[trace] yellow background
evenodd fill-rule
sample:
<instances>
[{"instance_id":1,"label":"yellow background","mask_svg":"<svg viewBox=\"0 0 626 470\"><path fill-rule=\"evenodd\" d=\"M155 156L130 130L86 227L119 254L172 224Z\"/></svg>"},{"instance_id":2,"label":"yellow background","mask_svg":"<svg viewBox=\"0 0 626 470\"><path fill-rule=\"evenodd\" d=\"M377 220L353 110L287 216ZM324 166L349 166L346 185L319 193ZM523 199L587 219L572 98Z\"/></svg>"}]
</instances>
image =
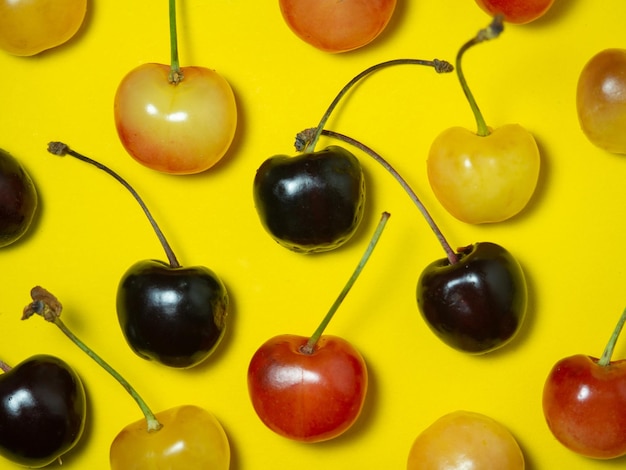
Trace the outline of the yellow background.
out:
<instances>
[{"instance_id":1,"label":"yellow background","mask_svg":"<svg viewBox=\"0 0 626 470\"><path fill-rule=\"evenodd\" d=\"M383 154L415 188L454 247L487 240L504 245L519 260L527 275L530 299L527 320L515 341L500 351L479 358L456 352L435 338L417 313L415 285L422 268L444 254L424 220L397 183L372 159L355 151L365 168L368 190L366 217L355 238L339 250L318 256L302 256L281 248L263 231L252 203L251 184L258 165L275 153L292 153L295 133L316 125L334 96L350 78L376 62L403 57L453 60L459 46L490 21L473 1L399 0L393 19L382 36L368 47L341 55L324 54L299 40L284 24L276 1L180 0L178 5L181 64L213 67L231 83L239 105L239 126L234 144L222 164L201 175L181 177L158 174L137 164L123 150L113 125L113 95L123 75L142 62L169 62L168 14L166 1L89 1L86 22L71 43L27 59L0 53L0 146L22 161L36 183L40 196L40 214L28 237L0 252L0 358L13 365L36 353L58 354L77 369L88 390L88 423L82 442L63 459L65 469L108 468L109 444L122 428L142 415L119 385L52 326L37 317L23 323L19 319L33 285L42 285L60 297L67 325L131 381L155 411L193 402L212 412L222 422L232 445L232 470L258 470L312 466L327 469L402 469L415 436L441 415L459 409L482 412L507 425L522 446L530 470L623 468L625 459L603 462L578 457L557 443L546 426L541 409L542 385L552 365L560 358L577 353L600 355L626 302L624 259L626 159L595 149L580 132L575 109L575 88L579 72L590 56L607 47L626 47L625 4L621 1L558 0L545 18L524 26L509 25L501 37L469 51L463 69L490 126L519 122L535 135L542 153L542 173L536 195L524 213L509 222L486 226L469 226L451 218L435 200L426 179L425 160L430 143L441 130L454 125L476 127L455 75L438 75L430 69L412 66L391 67L367 78L343 100L327 127L361 140ZM252 410L246 387L246 366L257 347L271 336L284 333L311 334L356 266L383 209L392 214L377 250L327 330L352 342L364 354L372 381L361 419L344 437L309 446L284 439L267 430ZM140 259L165 257L145 217L125 189L104 173L74 159L53 157L45 151L50 140L60 140L119 171L144 198L184 265L204 264L223 278L232 298L231 326L217 354L193 370L172 370L136 357L123 340L115 312L116 285L126 269ZM626 341L619 342L613 358L626 357Z\"/></svg>"}]
</instances>

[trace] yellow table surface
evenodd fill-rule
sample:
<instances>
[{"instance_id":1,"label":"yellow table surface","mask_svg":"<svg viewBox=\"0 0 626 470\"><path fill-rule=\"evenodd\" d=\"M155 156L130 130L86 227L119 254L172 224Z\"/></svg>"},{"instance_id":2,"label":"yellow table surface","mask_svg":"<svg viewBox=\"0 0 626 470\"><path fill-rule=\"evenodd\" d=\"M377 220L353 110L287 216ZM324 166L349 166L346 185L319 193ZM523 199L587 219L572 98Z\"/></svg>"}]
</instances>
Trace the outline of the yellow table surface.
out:
<instances>
[{"instance_id":1,"label":"yellow table surface","mask_svg":"<svg viewBox=\"0 0 626 470\"><path fill-rule=\"evenodd\" d=\"M365 218L355 238L339 250L315 256L298 255L280 247L263 231L252 201L252 181L259 164L276 153L292 154L295 133L316 125L334 96L350 78L376 62L403 57L454 60L457 49L490 19L472 0L450 2L401 0L384 35L366 48L340 55L325 54L299 40L285 25L276 2L218 0L179 2L178 21L181 65L200 65L218 70L233 86L239 106L239 125L234 144L222 163L200 176L165 176L139 165L126 154L113 127L113 95L122 77L139 63L170 61L167 2L89 1L89 13L79 34L69 44L26 59L0 52L0 146L21 160L35 181L40 195L40 213L28 237L0 252L0 358L13 365L37 353L55 354L73 365L86 384L89 405L86 432L78 446L63 458L63 469L107 469L110 442L124 426L142 417L137 406L119 385L52 326L37 318L22 323L20 316L34 284L46 287L63 301L65 323L132 382L155 411L189 403L212 411L226 429L232 449L232 470L315 467L326 469L403 469L413 439L435 419L461 408L487 414L509 427L523 449L529 470L623 468L626 460L594 461L570 453L553 438L545 423L541 407L542 385L552 365L560 358L577 353L600 355L626 302L626 271L622 253L626 228L626 158L596 149L580 131L575 108L575 89L580 70L591 56L607 47L626 47L626 4L620 0L598 2L557 0L545 18L524 26L508 25L502 37L472 49L463 61L466 75L489 126L519 122L536 136L542 155L542 171L535 197L524 213L503 224L475 226L458 222L439 205L427 182L425 162L430 143L440 131L455 124L475 129L474 120L454 74L438 75L429 69L412 66L392 67L368 77L343 100L326 127L363 141L381 153L403 174L425 203L454 247L486 240L504 245L523 265L530 289L527 321L513 343L495 353L476 357L454 351L433 336L416 310L415 286L422 268L445 254L418 211L394 179L367 155L355 151L365 169L369 193ZM339 439L319 444L301 444L277 436L259 421L247 396L246 373L251 354L266 340L279 333L311 334L352 273L383 210L392 214L379 246L326 332L347 338L362 352L372 381L363 412L355 426ZM223 279L232 299L231 326L217 354L192 370L174 370L136 357L125 343L114 311L117 282L128 267L140 259L165 257L140 208L112 178L74 159L49 156L45 145L56 139L117 169L142 195L184 265L207 265ZM626 341L620 341L613 358L626 357ZM0 468L14 468L1 460Z\"/></svg>"}]
</instances>

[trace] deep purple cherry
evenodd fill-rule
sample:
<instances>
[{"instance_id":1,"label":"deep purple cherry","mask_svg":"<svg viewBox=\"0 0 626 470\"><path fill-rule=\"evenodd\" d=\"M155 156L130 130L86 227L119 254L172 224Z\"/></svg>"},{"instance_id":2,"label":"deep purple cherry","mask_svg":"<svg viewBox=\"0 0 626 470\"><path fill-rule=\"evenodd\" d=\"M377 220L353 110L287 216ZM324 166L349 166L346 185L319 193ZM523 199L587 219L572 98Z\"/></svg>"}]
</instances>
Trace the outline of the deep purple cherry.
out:
<instances>
[{"instance_id":1,"label":"deep purple cherry","mask_svg":"<svg viewBox=\"0 0 626 470\"><path fill-rule=\"evenodd\" d=\"M43 467L57 460L76 445L84 430L86 410L86 400L84 387L78 375L69 365L60 359L49 355L36 355L27 359L0 375L0 455L9 460L20 465L35 468Z\"/></svg>"},{"instance_id":2,"label":"deep purple cherry","mask_svg":"<svg viewBox=\"0 0 626 470\"><path fill-rule=\"evenodd\" d=\"M307 253L329 251L342 245L350 239L357 229L363 216L365 197L365 181L362 169L358 160L353 154L338 146L331 146L319 151L302 153L296 156L275 156L264 161L256 172L253 188L254 202L263 227L279 244L293 251Z\"/></svg>"}]
</instances>

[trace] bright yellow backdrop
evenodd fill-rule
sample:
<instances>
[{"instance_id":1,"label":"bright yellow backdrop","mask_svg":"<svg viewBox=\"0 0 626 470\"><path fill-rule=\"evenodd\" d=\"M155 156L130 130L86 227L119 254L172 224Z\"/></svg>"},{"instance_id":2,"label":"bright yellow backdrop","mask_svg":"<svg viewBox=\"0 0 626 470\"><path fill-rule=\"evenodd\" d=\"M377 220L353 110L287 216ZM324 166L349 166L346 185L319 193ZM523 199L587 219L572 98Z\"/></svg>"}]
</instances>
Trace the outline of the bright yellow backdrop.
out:
<instances>
[{"instance_id":1,"label":"bright yellow backdrop","mask_svg":"<svg viewBox=\"0 0 626 470\"><path fill-rule=\"evenodd\" d=\"M230 82L238 99L240 122L234 145L222 164L199 176L178 177L158 174L135 163L123 150L113 125L113 95L123 75L141 62L169 62L167 2L89 1L89 14L79 35L64 46L27 59L0 53L0 146L22 160L39 189L41 204L38 219L28 238L0 252L0 358L13 365L38 352L59 355L76 368L88 388L89 416L85 435L77 449L64 457L63 469L107 469L109 444L122 428L142 415L119 385L52 326L37 318L22 323L19 318L32 286L39 284L54 292L64 304L65 323L132 382L155 411L191 402L207 408L223 423L232 447L232 470L260 470L309 466L327 469L402 469L416 435L441 415L460 408L485 413L506 425L519 440L531 470L622 468L626 461L596 462L576 456L559 445L546 427L541 408L542 385L551 367L559 358L576 353L600 355L626 302L626 273L623 253L626 224L626 159L594 148L580 132L575 111L575 86L580 69L593 54L607 47L626 47L626 5L621 1L558 0L544 19L525 26L510 25L500 38L471 50L465 57L465 73L490 126L518 121L536 135L544 164L536 196L525 212L508 223L474 227L456 221L439 206L427 183L424 158L437 133L452 125L476 126L455 76L413 66L392 67L366 78L340 105L327 127L363 141L384 155L414 187L455 247L486 240L502 244L518 258L528 276L530 303L527 321L515 342L498 352L477 358L449 349L429 332L417 310L414 291L421 269L444 254L423 219L395 181L368 156L356 152L365 168L369 193L365 219L355 239L338 251L306 257L281 248L263 231L252 203L251 185L257 167L274 153L292 153L295 133L316 124L336 93L350 78L376 62L403 57L453 60L459 46L490 21L473 1L399 0L393 20L379 40L364 49L341 55L325 54L300 41L286 28L275 1L180 0L178 23L182 64L214 68ZM383 210L393 214L375 253L327 331L347 338L362 352L368 364L372 384L363 413L354 428L335 441L307 446L283 439L265 428L253 411L246 390L248 360L260 344L275 334L310 334L350 276ZM183 264L208 266L224 280L232 298L230 330L217 354L195 370L172 370L136 357L125 344L115 315L115 294L119 277L134 261L165 257L149 224L130 195L109 176L73 159L52 157L45 150L50 140L60 140L119 171L145 199ZM626 340L616 347L615 357L626 357Z\"/></svg>"}]
</instances>

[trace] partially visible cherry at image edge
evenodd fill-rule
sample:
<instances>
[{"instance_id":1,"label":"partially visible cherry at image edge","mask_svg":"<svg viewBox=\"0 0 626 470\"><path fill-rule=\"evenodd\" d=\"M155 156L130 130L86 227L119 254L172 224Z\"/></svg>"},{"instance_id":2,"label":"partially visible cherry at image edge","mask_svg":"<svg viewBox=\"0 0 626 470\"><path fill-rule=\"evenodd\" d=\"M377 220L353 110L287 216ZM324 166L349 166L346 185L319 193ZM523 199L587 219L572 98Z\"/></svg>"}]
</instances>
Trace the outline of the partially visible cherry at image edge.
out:
<instances>
[{"instance_id":1,"label":"partially visible cherry at image edge","mask_svg":"<svg viewBox=\"0 0 626 470\"><path fill-rule=\"evenodd\" d=\"M612 360L613 351L626 320L626 308L619 319L601 357L578 354L561 359L552 368L544 384L542 403L544 416L548 427L554 436L563 446L576 453L586 457L607 460L626 456L626 366L626 359Z\"/></svg>"},{"instance_id":2,"label":"partially visible cherry at image edge","mask_svg":"<svg viewBox=\"0 0 626 470\"><path fill-rule=\"evenodd\" d=\"M122 80L117 89L114 100L114 121L119 138L126 151L137 161L147 167L164 173L181 175L201 173L214 166L225 156L233 141L237 126L237 105L233 91L228 81L213 69L197 66L181 67L179 63L176 18L176 0L169 0L171 65L152 63L142 64L129 72Z\"/></svg>"},{"instance_id":3,"label":"partially visible cherry at image edge","mask_svg":"<svg viewBox=\"0 0 626 470\"><path fill-rule=\"evenodd\" d=\"M208 468L216 470L228 470L230 466L230 445L225 432L219 421L212 414L200 407L193 405L181 405L154 413L132 385L115 369L74 334L61 318L63 306L56 296L40 286L35 286L31 291L31 302L25 306L21 319L26 320L35 315L54 325L79 348L114 378L134 400L145 418L125 426L112 441L109 454L111 470L127 470L131 468Z\"/></svg>"},{"instance_id":4,"label":"partially visible cherry at image edge","mask_svg":"<svg viewBox=\"0 0 626 470\"><path fill-rule=\"evenodd\" d=\"M373 41L384 31L392 17L396 6L396 0L344 0L340 1L332 0L279 0L279 6L283 19L292 32L302 40L312 46L322 51L330 53L343 53L364 47Z\"/></svg>"}]
</instances>

